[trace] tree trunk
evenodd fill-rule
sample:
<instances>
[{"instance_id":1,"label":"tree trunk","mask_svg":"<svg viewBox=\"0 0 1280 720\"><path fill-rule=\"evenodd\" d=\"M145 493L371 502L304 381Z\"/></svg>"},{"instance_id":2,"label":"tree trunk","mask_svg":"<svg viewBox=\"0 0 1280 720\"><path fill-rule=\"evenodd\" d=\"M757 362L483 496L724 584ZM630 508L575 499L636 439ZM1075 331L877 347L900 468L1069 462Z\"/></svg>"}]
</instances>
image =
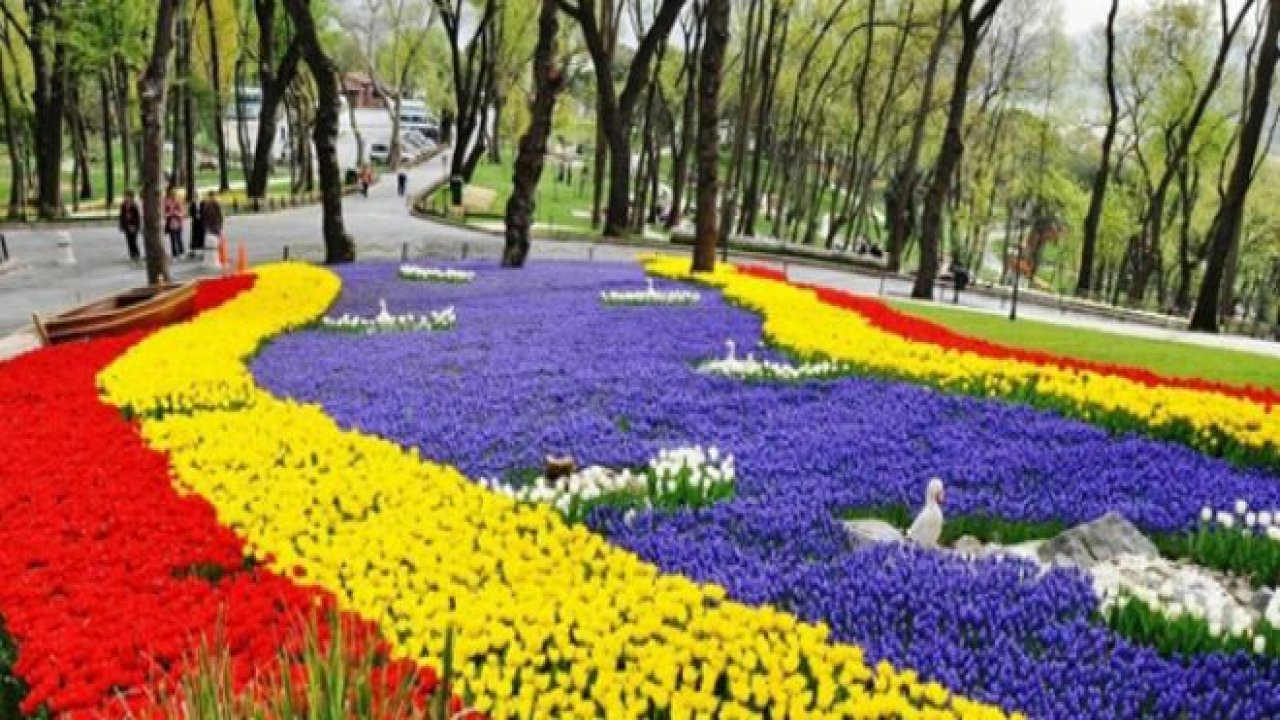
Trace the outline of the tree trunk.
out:
<instances>
[{"instance_id":1,"label":"tree trunk","mask_svg":"<svg viewBox=\"0 0 1280 720\"><path fill-rule=\"evenodd\" d=\"M900 268L907 243L914 231L916 194L919 182L919 158L922 151L926 125L933 103L933 92L942 52L956 15L951 13L949 0L944 0L940 10L938 32L931 47L927 62L919 107L915 115L911 138L907 152L892 182L891 192L886 193L886 220L889 230L887 246L887 270L896 273Z\"/></svg>"},{"instance_id":2,"label":"tree trunk","mask_svg":"<svg viewBox=\"0 0 1280 720\"><path fill-rule=\"evenodd\" d=\"M556 41L559 30L557 0L542 0L539 15L538 36L533 65L534 96L530 105L530 119L528 127L520 142L515 163L512 194L506 208L505 246L502 261L504 267L519 268L524 266L530 247L530 230L535 209L535 193L542 174L547 148L547 141L552 129L556 99L564 83L562 72L556 61Z\"/></svg>"},{"instance_id":3,"label":"tree trunk","mask_svg":"<svg viewBox=\"0 0 1280 720\"><path fill-rule=\"evenodd\" d=\"M74 198L78 200L87 200L93 197L93 187L88 154L87 134L81 108L80 93L78 83L66 82L68 101L65 107L66 111L65 119L72 141L76 178L73 187L75 194Z\"/></svg>"},{"instance_id":4,"label":"tree trunk","mask_svg":"<svg viewBox=\"0 0 1280 720\"><path fill-rule=\"evenodd\" d=\"M243 55L236 61L234 83L235 81L234 98L236 113L236 133L242 176L247 184L252 174L252 167L245 109L245 73L244 66L246 61Z\"/></svg>"},{"instance_id":5,"label":"tree trunk","mask_svg":"<svg viewBox=\"0 0 1280 720\"><path fill-rule=\"evenodd\" d=\"M158 0L157 16L150 59L139 82L138 92L141 110L143 142L140 173L142 180L142 208L147 275L149 284L157 284L170 281L169 262L162 236L163 213L162 208L162 163L164 136L164 117L168 87L168 67L173 48L177 0Z\"/></svg>"},{"instance_id":6,"label":"tree trunk","mask_svg":"<svg viewBox=\"0 0 1280 720\"><path fill-rule=\"evenodd\" d=\"M123 174L123 187L128 190L133 188L133 147L135 140L133 135L129 104L129 85L128 72L125 66L123 57L118 54L113 58L112 69L112 80L115 91L116 113L120 134L121 157Z\"/></svg>"},{"instance_id":7,"label":"tree trunk","mask_svg":"<svg viewBox=\"0 0 1280 720\"><path fill-rule=\"evenodd\" d=\"M105 164L105 199L107 207L111 208L114 204L115 196L115 163L114 152L110 86L106 71L100 71L98 75L101 107L102 128L101 129L104 148Z\"/></svg>"},{"instance_id":8,"label":"tree trunk","mask_svg":"<svg viewBox=\"0 0 1280 720\"><path fill-rule=\"evenodd\" d=\"M741 190L747 138L752 108L755 103L755 90L759 83L756 77L756 48L759 42L759 34L764 21L764 13L760 0L749 0L747 11L746 33L742 45L742 61L739 75L738 112L733 124L733 136L726 181L723 187L718 230L720 243L727 244L733 229L738 207L738 196Z\"/></svg>"},{"instance_id":9,"label":"tree trunk","mask_svg":"<svg viewBox=\"0 0 1280 720\"><path fill-rule=\"evenodd\" d=\"M714 271L717 233L717 210L719 151L719 97L722 81L724 56L729 39L731 0L707 0L705 42L700 60L698 138L698 175L696 220L697 232L694 249L692 272L710 272Z\"/></svg>"},{"instance_id":10,"label":"tree trunk","mask_svg":"<svg viewBox=\"0 0 1280 720\"><path fill-rule=\"evenodd\" d=\"M179 58L181 66L181 104L183 132L183 143L186 197L188 202L194 199L197 186L198 165L196 157L195 138L195 101L192 83L191 59L193 42L192 34L193 24L185 0L179 2Z\"/></svg>"},{"instance_id":11,"label":"tree trunk","mask_svg":"<svg viewBox=\"0 0 1280 720\"><path fill-rule=\"evenodd\" d=\"M2 108L6 134L6 143L10 165L10 192L8 202L8 219L15 220L25 216L25 188L23 170L23 163L20 153L20 143L15 121L3 53L0 53L0 108Z\"/></svg>"},{"instance_id":12,"label":"tree trunk","mask_svg":"<svg viewBox=\"0 0 1280 720\"><path fill-rule=\"evenodd\" d=\"M1217 332L1219 327L1218 308L1224 272L1232 246L1239 234L1248 193L1253 180L1253 168L1268 110L1276 66L1280 55L1277 43L1280 38L1280 10L1274 1L1267 3L1264 39L1259 52L1247 115L1245 119L1227 192L1214 223L1207 267L1190 325L1191 330L1206 332Z\"/></svg>"},{"instance_id":13,"label":"tree trunk","mask_svg":"<svg viewBox=\"0 0 1280 720\"><path fill-rule=\"evenodd\" d=\"M216 149L219 175L219 192L226 192L230 189L227 145L224 126L224 111L220 51L216 24L217 20L213 0L204 0L210 57L210 74L213 99L213 111Z\"/></svg>"},{"instance_id":14,"label":"tree trunk","mask_svg":"<svg viewBox=\"0 0 1280 720\"><path fill-rule=\"evenodd\" d=\"M254 8L259 27L258 52L261 104L252 167L247 183L247 196L259 200L266 197L269 177L273 162L272 154L277 131L278 111L286 90L296 74L301 52L296 38L289 45L277 68L274 63L275 27L275 0L254 0Z\"/></svg>"},{"instance_id":15,"label":"tree trunk","mask_svg":"<svg viewBox=\"0 0 1280 720\"><path fill-rule=\"evenodd\" d=\"M667 229L675 228L684 212L689 160L691 156L695 133L697 106L697 75L703 35L703 26L699 19L692 37L692 41L686 49L685 70L685 88L680 125L678 147L673 151L672 168L672 204L665 225Z\"/></svg>"},{"instance_id":16,"label":"tree trunk","mask_svg":"<svg viewBox=\"0 0 1280 720\"><path fill-rule=\"evenodd\" d=\"M769 24L761 61L761 73L763 80L761 99L756 113L755 142L742 206L739 233L746 236L754 236L759 209L762 165L765 151L774 142L772 125L770 124L779 71L783 63L779 59L785 50L790 17L790 13L782 12L777 0L771 6ZM781 37L777 39L779 19L781 13Z\"/></svg>"},{"instance_id":17,"label":"tree trunk","mask_svg":"<svg viewBox=\"0 0 1280 720\"><path fill-rule=\"evenodd\" d=\"M1093 268L1099 229L1109 177L1111 173L1110 162L1119 120L1119 105L1115 74L1116 21L1119 8L1119 0L1112 0L1106 24L1105 82L1108 101L1108 118L1101 149L1101 156L1098 168L1094 176L1089 205L1084 222L1080 264L1075 294L1086 297L1093 288Z\"/></svg>"},{"instance_id":18,"label":"tree trunk","mask_svg":"<svg viewBox=\"0 0 1280 720\"><path fill-rule=\"evenodd\" d=\"M66 49L61 39L63 22L60 17L60 0L33 0L26 3L30 28L52 29L52 32L30 32L29 37L34 84L33 103L33 136L35 149L37 184L37 208L40 219L53 219L62 215L61 172L63 141L63 120L66 102L64 65L66 60Z\"/></svg>"},{"instance_id":19,"label":"tree trunk","mask_svg":"<svg viewBox=\"0 0 1280 720\"><path fill-rule=\"evenodd\" d=\"M911 297L932 300L934 283L939 267L938 252L943 220L942 216L943 206L950 191L956 168L962 160L964 149L962 134L970 76L978 45L987 25L1003 0L985 0L976 13L972 13L974 0L962 0L959 12L962 31L962 43L955 70L946 128L924 204L920 239L921 255Z\"/></svg>"},{"instance_id":20,"label":"tree trunk","mask_svg":"<svg viewBox=\"0 0 1280 720\"><path fill-rule=\"evenodd\" d=\"M284 0L286 9L293 20L297 40L315 82L318 98L313 136L320 179L322 202L322 217L326 264L346 263L356 260L355 240L345 231L342 207L343 187L336 151L336 141L339 129L340 93L337 67L323 50L311 12L309 0Z\"/></svg>"}]
</instances>

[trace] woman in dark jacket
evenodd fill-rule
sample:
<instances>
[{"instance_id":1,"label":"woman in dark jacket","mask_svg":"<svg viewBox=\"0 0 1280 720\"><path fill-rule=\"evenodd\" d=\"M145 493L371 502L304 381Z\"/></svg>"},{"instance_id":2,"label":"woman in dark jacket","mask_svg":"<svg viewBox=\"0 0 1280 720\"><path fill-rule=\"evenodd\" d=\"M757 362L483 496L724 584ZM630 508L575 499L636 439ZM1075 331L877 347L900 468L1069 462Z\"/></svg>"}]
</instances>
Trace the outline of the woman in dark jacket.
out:
<instances>
[{"instance_id":1,"label":"woman in dark jacket","mask_svg":"<svg viewBox=\"0 0 1280 720\"><path fill-rule=\"evenodd\" d=\"M192 196L189 203L188 212L191 219L192 230L190 252L188 256L191 259L202 259L205 246L206 230L206 224L203 212L203 204L200 200L199 192L197 190Z\"/></svg>"},{"instance_id":2,"label":"woman in dark jacket","mask_svg":"<svg viewBox=\"0 0 1280 720\"><path fill-rule=\"evenodd\" d=\"M142 221L141 211L132 190L126 190L124 198L119 210L119 229L125 235L130 261L138 262L141 256L139 251L138 238Z\"/></svg>"}]
</instances>

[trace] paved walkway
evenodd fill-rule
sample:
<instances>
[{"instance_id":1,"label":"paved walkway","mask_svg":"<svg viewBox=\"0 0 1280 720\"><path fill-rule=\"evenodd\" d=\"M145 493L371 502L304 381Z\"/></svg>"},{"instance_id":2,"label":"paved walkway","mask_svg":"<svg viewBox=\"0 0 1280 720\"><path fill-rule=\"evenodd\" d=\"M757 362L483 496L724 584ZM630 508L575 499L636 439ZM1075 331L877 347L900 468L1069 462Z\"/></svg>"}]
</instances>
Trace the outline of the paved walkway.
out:
<instances>
[{"instance_id":1,"label":"paved walkway","mask_svg":"<svg viewBox=\"0 0 1280 720\"><path fill-rule=\"evenodd\" d=\"M145 283L144 270L128 262L123 240L112 226L71 229L78 264L71 266L59 265L55 230L20 230L5 233L14 261L0 275L0 358L16 354L34 342L28 331L31 313L49 314L92 299ZM412 257L498 257L502 240L494 235L410 217L406 199L397 196L394 177L387 177L371 189L369 197L349 196L343 201L347 226L356 240L360 257L397 257L407 247ZM316 205L274 213L229 218L227 232L233 244L244 241L251 263L280 259L287 245L292 256L316 259L320 252L320 214ZM1020 317L1127 335L1247 351L1280 357L1280 344L1238 336L1212 336L1158 328L1023 303L1019 307ZM862 294L906 299L911 288L906 282L800 264L785 263L791 279L839 288ZM654 250L640 247L558 241L535 241L533 258L624 260ZM410 171L410 191L441 180L448 168L445 155ZM962 292L960 305L977 311L1002 314L1008 311L1004 300ZM176 279L196 278L209 272L198 262L178 262L173 266ZM782 266L780 262L763 261L759 264Z\"/></svg>"}]
</instances>

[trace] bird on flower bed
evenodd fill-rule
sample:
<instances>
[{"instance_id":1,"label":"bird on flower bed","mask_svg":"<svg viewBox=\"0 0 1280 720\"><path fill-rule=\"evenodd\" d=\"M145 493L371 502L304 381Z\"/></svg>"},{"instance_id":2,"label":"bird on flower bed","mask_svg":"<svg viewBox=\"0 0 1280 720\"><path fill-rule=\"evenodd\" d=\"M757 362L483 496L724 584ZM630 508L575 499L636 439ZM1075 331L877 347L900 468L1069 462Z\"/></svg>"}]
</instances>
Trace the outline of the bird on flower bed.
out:
<instances>
[{"instance_id":1,"label":"bird on flower bed","mask_svg":"<svg viewBox=\"0 0 1280 720\"><path fill-rule=\"evenodd\" d=\"M918 513L907 532L907 537L913 542L925 547L935 547L940 537L944 520L941 506L945 501L945 492L943 482L940 478L934 477L929 481L926 492L926 500L924 508Z\"/></svg>"}]
</instances>

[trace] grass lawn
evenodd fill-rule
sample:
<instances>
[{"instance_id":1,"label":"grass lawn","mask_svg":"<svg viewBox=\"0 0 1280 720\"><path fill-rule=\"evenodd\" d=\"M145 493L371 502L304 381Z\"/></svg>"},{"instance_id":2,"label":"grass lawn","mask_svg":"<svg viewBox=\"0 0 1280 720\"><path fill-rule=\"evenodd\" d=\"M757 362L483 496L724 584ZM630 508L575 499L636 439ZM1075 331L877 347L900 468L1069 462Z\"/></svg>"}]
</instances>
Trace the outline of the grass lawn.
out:
<instances>
[{"instance_id":1,"label":"grass lawn","mask_svg":"<svg viewBox=\"0 0 1280 720\"><path fill-rule=\"evenodd\" d=\"M1170 376L1194 377L1236 384L1247 384L1280 389L1280 358L1230 350L1221 350L1183 343L1138 338L1027 320L1010 321L1003 316L919 303L889 301L896 309L943 325L956 332L1008 346L1053 353L1088 360L1141 367Z\"/></svg>"}]
</instances>

